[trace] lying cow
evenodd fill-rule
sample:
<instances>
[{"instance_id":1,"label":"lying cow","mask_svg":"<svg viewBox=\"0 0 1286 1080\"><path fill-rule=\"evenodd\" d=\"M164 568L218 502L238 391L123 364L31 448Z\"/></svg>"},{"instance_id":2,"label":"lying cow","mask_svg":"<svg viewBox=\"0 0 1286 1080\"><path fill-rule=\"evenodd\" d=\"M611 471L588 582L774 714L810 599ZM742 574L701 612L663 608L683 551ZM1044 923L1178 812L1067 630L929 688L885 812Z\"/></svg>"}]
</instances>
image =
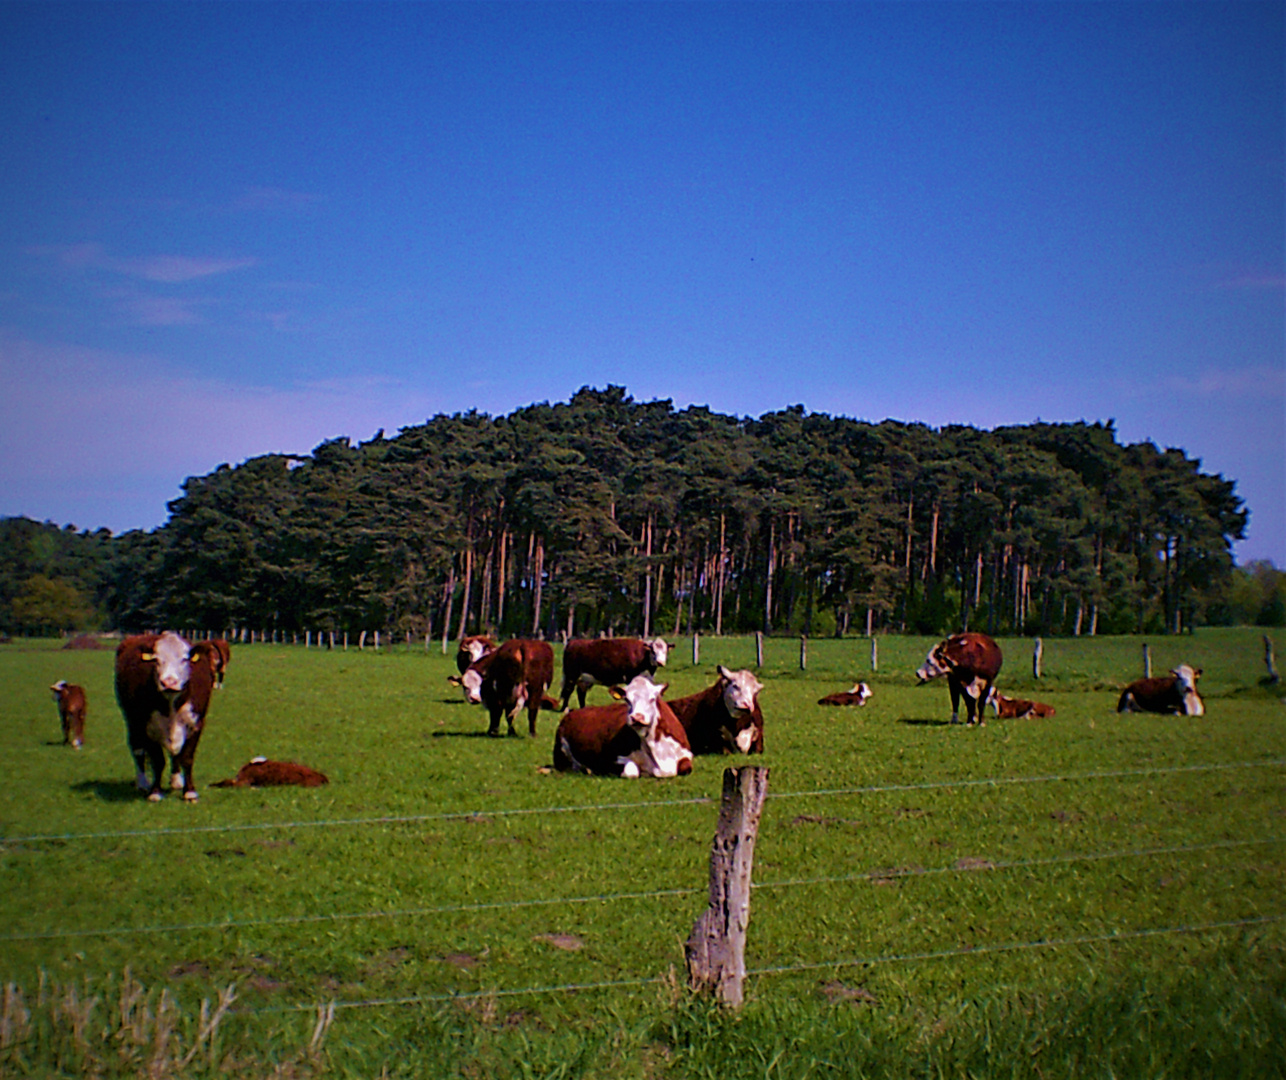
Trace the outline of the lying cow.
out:
<instances>
[{"instance_id":1,"label":"lying cow","mask_svg":"<svg viewBox=\"0 0 1286 1080\"><path fill-rule=\"evenodd\" d=\"M959 724L959 704L962 694L966 705L966 723L985 725L984 705L1002 665L1002 653L997 643L985 634L969 632L952 636L936 645L929 653L924 664L915 673L921 685L935 678L947 676L952 705L951 724Z\"/></svg>"},{"instance_id":2,"label":"lying cow","mask_svg":"<svg viewBox=\"0 0 1286 1080\"><path fill-rule=\"evenodd\" d=\"M667 703L684 729L690 748L694 754L759 753L764 752L764 722L756 696L764 687L748 669L733 672L720 664L716 682L702 691Z\"/></svg>"},{"instance_id":3,"label":"lying cow","mask_svg":"<svg viewBox=\"0 0 1286 1080\"><path fill-rule=\"evenodd\" d=\"M329 783L326 775L312 768L293 762L274 761L261 756L254 758L240 769L234 779L218 781L210 786L217 787L252 787L285 786L318 787Z\"/></svg>"},{"instance_id":4,"label":"lying cow","mask_svg":"<svg viewBox=\"0 0 1286 1080\"><path fill-rule=\"evenodd\" d=\"M510 735L516 734L513 721L524 707L528 714L530 736L536 736L538 712L547 701L546 693L553 680L554 656L550 645L541 641L515 639L507 642L482 658L486 663L479 689L479 701L487 708L490 716L489 735L498 736L501 715L505 715Z\"/></svg>"},{"instance_id":5,"label":"lying cow","mask_svg":"<svg viewBox=\"0 0 1286 1080\"><path fill-rule=\"evenodd\" d=\"M993 687L986 702L992 706L997 718L1006 719L1033 718L1047 718L1055 715L1055 707L1039 702L1006 697Z\"/></svg>"},{"instance_id":6,"label":"lying cow","mask_svg":"<svg viewBox=\"0 0 1286 1080\"><path fill-rule=\"evenodd\" d=\"M87 711L87 702L84 690L81 686L61 680L51 686L59 711L64 746L69 744L77 750L84 744L84 729Z\"/></svg>"},{"instance_id":7,"label":"lying cow","mask_svg":"<svg viewBox=\"0 0 1286 1080\"><path fill-rule=\"evenodd\" d=\"M1202 673L1201 669L1195 669L1187 664L1181 664L1165 677L1140 679L1128 685L1119 697L1117 712L1145 712L1200 716L1205 715L1204 703L1196 687L1196 682Z\"/></svg>"},{"instance_id":8,"label":"lying cow","mask_svg":"<svg viewBox=\"0 0 1286 1080\"><path fill-rule=\"evenodd\" d=\"M195 801L199 798L192 776L194 757L203 730L215 682L214 651L206 641L193 646L177 634L168 631L162 634L134 635L123 640L117 649L115 671L116 695L126 722L128 743L136 768L136 782L152 802L162 799L161 779L167 753L171 763L171 786L183 789L185 801ZM150 764L153 778L149 785L146 767Z\"/></svg>"},{"instance_id":9,"label":"lying cow","mask_svg":"<svg viewBox=\"0 0 1286 1080\"><path fill-rule=\"evenodd\" d=\"M693 755L682 725L662 696L667 684L655 684L647 674L639 674L625 688L613 687L610 693L621 703L605 706L581 707L566 713L561 720L554 741L554 768L558 770L634 778L642 776L671 777L691 773Z\"/></svg>"},{"instance_id":10,"label":"lying cow","mask_svg":"<svg viewBox=\"0 0 1286 1080\"><path fill-rule=\"evenodd\" d=\"M575 689L579 706L584 708L588 689L596 684L608 687L624 685L640 674L654 675L659 666L664 666L668 657L668 644L663 639L611 638L607 639L573 639L567 642L563 654L563 678L559 706L565 710Z\"/></svg>"},{"instance_id":11,"label":"lying cow","mask_svg":"<svg viewBox=\"0 0 1286 1080\"><path fill-rule=\"evenodd\" d=\"M819 699L817 704L824 706L864 706L873 693L869 685L864 682L857 682L849 691L830 694Z\"/></svg>"}]
</instances>

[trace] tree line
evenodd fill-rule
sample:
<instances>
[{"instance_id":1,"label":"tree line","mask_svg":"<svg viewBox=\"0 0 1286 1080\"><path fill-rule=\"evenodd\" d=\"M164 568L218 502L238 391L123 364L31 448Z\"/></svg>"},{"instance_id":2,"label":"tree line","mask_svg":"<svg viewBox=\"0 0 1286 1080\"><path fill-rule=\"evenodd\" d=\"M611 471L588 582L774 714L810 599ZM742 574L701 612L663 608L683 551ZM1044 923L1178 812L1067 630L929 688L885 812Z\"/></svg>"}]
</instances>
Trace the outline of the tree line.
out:
<instances>
[{"instance_id":1,"label":"tree line","mask_svg":"<svg viewBox=\"0 0 1286 1080\"><path fill-rule=\"evenodd\" d=\"M637 402L621 387L584 388L566 402L533 404L498 417L474 411L447 415L357 444L344 437L324 442L307 455L269 454L187 479L163 527L113 536L10 518L0 522L0 624L9 632L31 632L93 622L125 630L169 626L296 632L373 629L438 637L490 631L503 636L683 633L940 633L969 628L1000 634L1179 633L1205 622L1282 621L1282 577L1269 564L1238 571L1230 545L1244 536L1248 514L1231 481L1204 471L1181 450L1118 442L1112 423L1039 423L986 430L889 421L870 423L791 407L750 419L724 415L698 405L677 411L669 400Z\"/></svg>"}]
</instances>

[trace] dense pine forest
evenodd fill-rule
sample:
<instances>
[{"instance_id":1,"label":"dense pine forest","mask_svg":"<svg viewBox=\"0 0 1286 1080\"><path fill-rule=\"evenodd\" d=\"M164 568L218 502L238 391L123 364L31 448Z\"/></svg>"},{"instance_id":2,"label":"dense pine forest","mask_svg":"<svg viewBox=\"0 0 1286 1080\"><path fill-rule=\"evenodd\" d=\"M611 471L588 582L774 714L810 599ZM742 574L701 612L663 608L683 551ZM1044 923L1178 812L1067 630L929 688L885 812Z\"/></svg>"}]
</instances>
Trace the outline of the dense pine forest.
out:
<instances>
[{"instance_id":1,"label":"dense pine forest","mask_svg":"<svg viewBox=\"0 0 1286 1080\"><path fill-rule=\"evenodd\" d=\"M0 630L20 634L88 628L243 627L279 634L373 630L419 638L488 631L508 636L616 633L938 633L967 627L999 633L1084 634L1187 631L1203 623L1283 622L1283 576L1267 563L1235 568L1230 544L1243 537L1249 515L1230 480L1206 473L1181 450L1118 442L1111 423L1034 424L985 430L887 421L873 424L792 407L751 419L633 398L611 385L495 417L475 412L445 416L355 445L344 437L323 443L305 457L273 453L187 479L164 527L114 536L15 518L0 520Z\"/></svg>"}]
</instances>

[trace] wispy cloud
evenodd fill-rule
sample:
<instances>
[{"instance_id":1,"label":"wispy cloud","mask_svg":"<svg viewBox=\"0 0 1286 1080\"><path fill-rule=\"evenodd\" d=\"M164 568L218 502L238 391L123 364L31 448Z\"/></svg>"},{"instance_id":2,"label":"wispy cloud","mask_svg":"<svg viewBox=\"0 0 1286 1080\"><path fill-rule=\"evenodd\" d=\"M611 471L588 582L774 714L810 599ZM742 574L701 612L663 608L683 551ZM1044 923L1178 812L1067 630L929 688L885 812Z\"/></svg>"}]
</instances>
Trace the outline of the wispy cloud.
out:
<instances>
[{"instance_id":1,"label":"wispy cloud","mask_svg":"<svg viewBox=\"0 0 1286 1080\"><path fill-rule=\"evenodd\" d=\"M186 256L169 254L129 257L112 256L101 244L89 242L75 245L32 247L27 250L30 254L55 258L65 268L75 270L99 270L161 284L179 284L249 268L258 264L258 259L251 257Z\"/></svg>"}]
</instances>

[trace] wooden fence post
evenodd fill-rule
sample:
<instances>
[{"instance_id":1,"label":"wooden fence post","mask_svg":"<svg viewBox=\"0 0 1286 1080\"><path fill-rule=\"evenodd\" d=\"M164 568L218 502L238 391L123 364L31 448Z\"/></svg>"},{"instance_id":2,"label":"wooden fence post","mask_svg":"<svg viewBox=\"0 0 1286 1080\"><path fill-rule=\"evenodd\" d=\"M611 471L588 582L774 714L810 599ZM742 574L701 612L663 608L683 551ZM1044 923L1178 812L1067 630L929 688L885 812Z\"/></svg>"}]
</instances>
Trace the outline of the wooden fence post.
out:
<instances>
[{"instance_id":1,"label":"wooden fence post","mask_svg":"<svg viewBox=\"0 0 1286 1080\"><path fill-rule=\"evenodd\" d=\"M700 660L700 651L699 632L694 632L692 638L692 663L694 667L699 666Z\"/></svg>"},{"instance_id":2,"label":"wooden fence post","mask_svg":"<svg viewBox=\"0 0 1286 1080\"><path fill-rule=\"evenodd\" d=\"M362 630L359 639L358 646L360 651L364 650L365 642L367 634L367 630Z\"/></svg>"},{"instance_id":3,"label":"wooden fence post","mask_svg":"<svg viewBox=\"0 0 1286 1080\"><path fill-rule=\"evenodd\" d=\"M1149 646L1145 641L1142 646L1144 677L1151 678L1151 658Z\"/></svg>"},{"instance_id":4,"label":"wooden fence post","mask_svg":"<svg viewBox=\"0 0 1286 1080\"><path fill-rule=\"evenodd\" d=\"M712 844L710 867L709 906L696 922L684 948L690 988L712 993L724 1004L736 1009L743 1003L744 948L749 916L753 856L758 824L768 785L769 768L764 766L745 766L725 769L718 825Z\"/></svg>"},{"instance_id":5,"label":"wooden fence post","mask_svg":"<svg viewBox=\"0 0 1286 1080\"><path fill-rule=\"evenodd\" d=\"M800 649L799 666L801 671L807 670L807 635L800 634Z\"/></svg>"},{"instance_id":6,"label":"wooden fence post","mask_svg":"<svg viewBox=\"0 0 1286 1080\"><path fill-rule=\"evenodd\" d=\"M1034 643L1033 660L1033 674L1035 679L1039 680L1042 675L1041 666L1043 654L1043 640L1037 636Z\"/></svg>"},{"instance_id":7,"label":"wooden fence post","mask_svg":"<svg viewBox=\"0 0 1286 1080\"><path fill-rule=\"evenodd\" d=\"M756 663L757 667L762 668L763 664L763 633L760 631L756 631Z\"/></svg>"},{"instance_id":8,"label":"wooden fence post","mask_svg":"<svg viewBox=\"0 0 1286 1080\"><path fill-rule=\"evenodd\" d=\"M1274 644L1272 638L1264 634L1263 639L1265 654L1264 661L1266 665L1268 674L1268 679L1271 684L1275 684L1279 682L1279 674L1275 666L1275 661Z\"/></svg>"},{"instance_id":9,"label":"wooden fence post","mask_svg":"<svg viewBox=\"0 0 1286 1080\"><path fill-rule=\"evenodd\" d=\"M874 636L870 636L870 670L875 673L878 669L878 647L877 640Z\"/></svg>"}]
</instances>

